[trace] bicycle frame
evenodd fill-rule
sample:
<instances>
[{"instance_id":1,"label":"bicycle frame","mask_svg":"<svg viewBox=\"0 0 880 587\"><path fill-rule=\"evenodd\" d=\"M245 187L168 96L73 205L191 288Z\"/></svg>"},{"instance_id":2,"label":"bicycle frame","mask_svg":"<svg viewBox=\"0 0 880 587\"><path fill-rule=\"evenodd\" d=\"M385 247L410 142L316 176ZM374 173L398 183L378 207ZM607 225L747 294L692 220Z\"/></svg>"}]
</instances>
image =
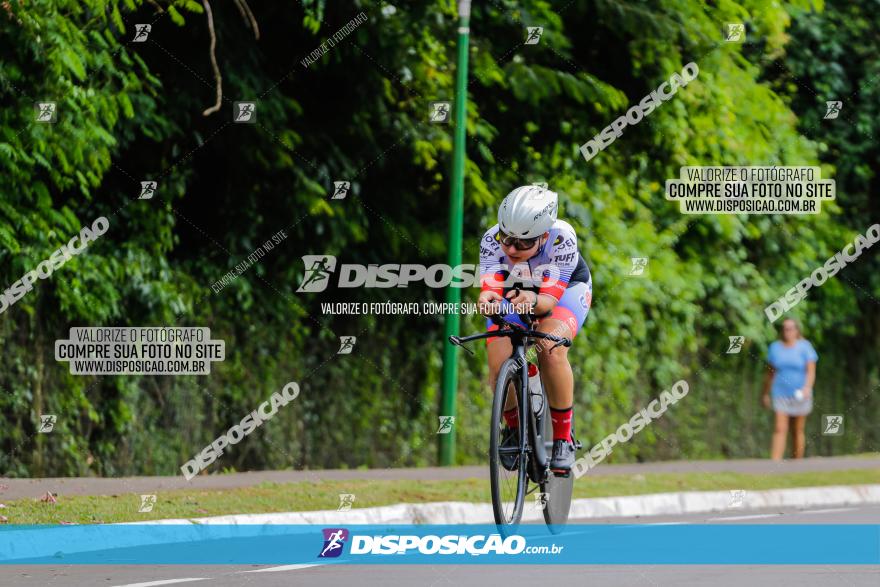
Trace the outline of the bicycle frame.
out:
<instances>
[{"instance_id":1,"label":"bicycle frame","mask_svg":"<svg viewBox=\"0 0 880 587\"><path fill-rule=\"evenodd\" d=\"M491 318L500 328L494 331L464 337L450 336L449 342L458 346L470 341L499 337L510 337L513 348L510 359L517 363L520 380L520 395L517 399L521 415L529 414L529 417L519 417L519 436L522 440L520 448L520 463L525 462L526 455L531 452L535 458L529 460L530 467L527 473L534 484L543 482L549 469L549 458L543 438L543 418L548 414L546 391L542 390L544 406L544 416L539 418L532 408L529 385L526 353L530 340L535 339L552 340L556 343L549 352L559 346L571 347L571 340L531 329L527 329L496 316ZM533 321L527 316L522 316L528 325ZM462 347L472 353L467 347Z\"/></svg>"}]
</instances>

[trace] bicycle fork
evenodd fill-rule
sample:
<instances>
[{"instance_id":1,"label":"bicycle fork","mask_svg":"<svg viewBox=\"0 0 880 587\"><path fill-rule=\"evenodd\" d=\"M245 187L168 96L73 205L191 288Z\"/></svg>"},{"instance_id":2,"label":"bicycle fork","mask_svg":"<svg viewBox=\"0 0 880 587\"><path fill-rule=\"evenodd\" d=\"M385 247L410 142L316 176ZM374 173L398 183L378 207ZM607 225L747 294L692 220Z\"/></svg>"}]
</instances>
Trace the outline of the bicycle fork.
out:
<instances>
[{"instance_id":1,"label":"bicycle fork","mask_svg":"<svg viewBox=\"0 0 880 587\"><path fill-rule=\"evenodd\" d=\"M520 414L519 423L519 435L522 440L520 462L525 463L526 455L531 451L533 459L529 459L529 475L534 483L541 483L547 475L549 464L549 458L543 436L543 419L549 416L546 404L546 396L543 396L543 389L531 390L529 383L529 364L526 358L524 345L516 345L515 352L516 360L520 365L519 374L521 382L519 395L517 401ZM541 395L542 406L540 412L535 410L532 396L535 392Z\"/></svg>"}]
</instances>

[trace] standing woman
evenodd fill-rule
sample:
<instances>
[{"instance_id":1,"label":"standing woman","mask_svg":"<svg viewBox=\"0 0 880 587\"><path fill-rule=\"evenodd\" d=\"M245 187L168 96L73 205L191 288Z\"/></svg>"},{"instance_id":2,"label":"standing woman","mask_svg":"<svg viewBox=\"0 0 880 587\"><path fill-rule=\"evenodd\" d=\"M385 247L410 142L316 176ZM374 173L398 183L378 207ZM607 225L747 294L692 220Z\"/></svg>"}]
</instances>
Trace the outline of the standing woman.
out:
<instances>
[{"instance_id":1,"label":"standing woman","mask_svg":"<svg viewBox=\"0 0 880 587\"><path fill-rule=\"evenodd\" d=\"M803 338L797 321L788 317L782 322L778 340L771 343L768 353L768 369L764 384L762 402L768 410L771 406L771 386L772 388L772 408L775 413L775 424L771 446L771 459L782 460L785 450L787 431L791 428L793 440L793 458L803 458L805 446L805 418L812 410L812 392L816 371L817 354L810 342Z\"/></svg>"}]
</instances>

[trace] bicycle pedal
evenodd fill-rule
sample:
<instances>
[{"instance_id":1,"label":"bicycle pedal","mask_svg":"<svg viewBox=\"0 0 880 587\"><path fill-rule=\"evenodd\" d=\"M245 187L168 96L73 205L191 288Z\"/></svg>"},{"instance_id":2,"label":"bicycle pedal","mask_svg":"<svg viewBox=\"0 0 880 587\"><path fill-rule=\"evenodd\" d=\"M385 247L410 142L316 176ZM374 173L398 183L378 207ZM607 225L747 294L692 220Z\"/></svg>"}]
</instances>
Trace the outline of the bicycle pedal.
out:
<instances>
[{"instance_id":1,"label":"bicycle pedal","mask_svg":"<svg viewBox=\"0 0 880 587\"><path fill-rule=\"evenodd\" d=\"M555 475L553 476L564 478L569 478L571 474L570 470L555 469L551 469L551 472Z\"/></svg>"}]
</instances>

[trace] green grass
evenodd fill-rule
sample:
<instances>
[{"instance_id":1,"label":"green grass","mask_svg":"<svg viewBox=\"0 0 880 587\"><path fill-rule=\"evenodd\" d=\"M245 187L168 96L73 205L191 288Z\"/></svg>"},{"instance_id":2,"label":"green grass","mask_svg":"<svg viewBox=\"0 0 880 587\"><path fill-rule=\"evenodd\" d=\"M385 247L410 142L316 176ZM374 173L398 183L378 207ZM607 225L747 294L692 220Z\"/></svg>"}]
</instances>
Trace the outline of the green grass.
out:
<instances>
[{"instance_id":1,"label":"green grass","mask_svg":"<svg viewBox=\"0 0 880 587\"><path fill-rule=\"evenodd\" d=\"M279 484L269 483L239 489L202 491L182 490L159 493L152 513L139 513L140 497L135 494L108 496L58 496L56 505L29 499L9 501L0 512L7 517L10 524L79 523L106 523L179 518L193 518L231 514L329 510L337 509L340 493L355 493L354 508L361 508L402 503L419 503L443 501L491 502L488 479L474 479L454 481L379 481L357 480L308 482ZM880 484L880 470L865 469L768 475L732 473L651 473L631 475L608 475L580 478L575 485L575 498L618 496L678 491L724 491L736 489L755 490L836 485Z\"/></svg>"}]
</instances>

